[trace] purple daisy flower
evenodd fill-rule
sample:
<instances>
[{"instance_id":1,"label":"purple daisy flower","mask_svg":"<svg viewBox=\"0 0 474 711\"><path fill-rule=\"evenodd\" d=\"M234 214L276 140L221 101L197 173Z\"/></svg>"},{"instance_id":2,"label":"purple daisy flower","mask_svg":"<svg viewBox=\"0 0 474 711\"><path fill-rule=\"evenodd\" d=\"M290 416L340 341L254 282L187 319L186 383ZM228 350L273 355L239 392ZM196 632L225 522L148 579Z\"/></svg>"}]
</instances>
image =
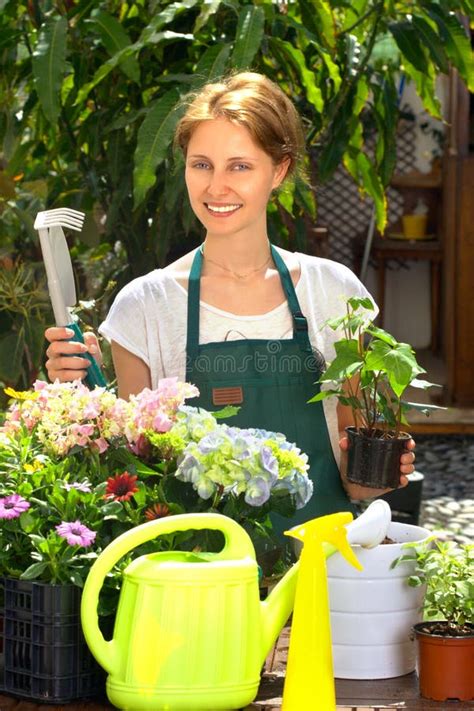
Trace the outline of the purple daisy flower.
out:
<instances>
[{"instance_id":1,"label":"purple daisy flower","mask_svg":"<svg viewBox=\"0 0 474 711\"><path fill-rule=\"evenodd\" d=\"M96 537L96 533L89 529L78 520L74 522L63 522L55 527L58 535L66 539L69 545L77 545L87 547L91 545Z\"/></svg>"},{"instance_id":2,"label":"purple daisy flower","mask_svg":"<svg viewBox=\"0 0 474 711\"><path fill-rule=\"evenodd\" d=\"M17 494L13 494L1 499L0 500L0 519L11 519L19 517L22 513L30 508L30 503L26 501L23 497Z\"/></svg>"}]
</instances>

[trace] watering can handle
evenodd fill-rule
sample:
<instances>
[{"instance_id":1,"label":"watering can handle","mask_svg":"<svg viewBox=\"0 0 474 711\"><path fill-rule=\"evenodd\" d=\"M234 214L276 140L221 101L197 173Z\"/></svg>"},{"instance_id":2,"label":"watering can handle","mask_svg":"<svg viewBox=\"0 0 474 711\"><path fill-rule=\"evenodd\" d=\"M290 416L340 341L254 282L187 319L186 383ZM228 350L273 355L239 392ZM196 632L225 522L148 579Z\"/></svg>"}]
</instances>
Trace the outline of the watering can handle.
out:
<instances>
[{"instance_id":1,"label":"watering can handle","mask_svg":"<svg viewBox=\"0 0 474 711\"><path fill-rule=\"evenodd\" d=\"M220 514L203 513L201 514L186 514L171 516L142 524L124 533L114 540L99 556L91 568L83 590L81 605L81 614L84 636L94 655L103 668L111 673L116 664L114 643L105 641L99 629L97 609L100 591L106 575L121 558L134 548L161 535L173 533L179 531L212 529L221 531L225 538L225 546L215 557L224 560L233 560L248 557L255 559L255 551L250 538L243 528L232 519Z\"/></svg>"}]
</instances>

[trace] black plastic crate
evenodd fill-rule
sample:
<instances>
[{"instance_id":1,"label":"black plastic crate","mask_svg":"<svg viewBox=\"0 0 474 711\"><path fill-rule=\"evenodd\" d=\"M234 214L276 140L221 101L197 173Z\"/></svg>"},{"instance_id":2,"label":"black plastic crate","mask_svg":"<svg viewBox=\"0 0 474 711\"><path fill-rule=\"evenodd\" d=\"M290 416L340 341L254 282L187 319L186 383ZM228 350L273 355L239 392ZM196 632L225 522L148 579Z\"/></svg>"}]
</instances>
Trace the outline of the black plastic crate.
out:
<instances>
[{"instance_id":1,"label":"black plastic crate","mask_svg":"<svg viewBox=\"0 0 474 711\"><path fill-rule=\"evenodd\" d=\"M4 590L3 621L3 633L4 667L0 675L1 691L15 695L51 703L66 703L74 700L102 696L105 685L105 674L95 661L86 644L82 631L80 619L81 589L71 585L60 586L5 578L2 582Z\"/></svg>"}]
</instances>

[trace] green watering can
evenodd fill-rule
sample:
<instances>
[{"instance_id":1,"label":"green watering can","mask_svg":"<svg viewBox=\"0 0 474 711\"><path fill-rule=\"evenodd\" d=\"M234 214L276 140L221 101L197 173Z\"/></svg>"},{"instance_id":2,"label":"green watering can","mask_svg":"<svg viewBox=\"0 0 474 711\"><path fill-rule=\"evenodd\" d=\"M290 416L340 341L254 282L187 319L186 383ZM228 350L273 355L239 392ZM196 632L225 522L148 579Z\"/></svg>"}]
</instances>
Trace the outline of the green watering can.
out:
<instances>
[{"instance_id":1,"label":"green watering can","mask_svg":"<svg viewBox=\"0 0 474 711\"><path fill-rule=\"evenodd\" d=\"M143 524L121 535L105 549L91 568L83 590L81 611L84 636L95 658L108 673L107 692L109 700L118 708L131 710L194 711L215 711L243 708L257 696L262 667L267 655L291 613L294 602L299 562L293 566L264 601L260 602L258 568L251 539L241 526L225 515L204 513L177 515ZM219 553L162 552L141 556L126 567L117 613L113 639L107 642L99 631L97 610L99 594L105 577L116 563L132 549L160 535L181 531L210 529L222 532L226 542ZM350 545L346 541L338 548L342 554L350 555ZM327 555L337 550L330 546Z\"/></svg>"}]
</instances>

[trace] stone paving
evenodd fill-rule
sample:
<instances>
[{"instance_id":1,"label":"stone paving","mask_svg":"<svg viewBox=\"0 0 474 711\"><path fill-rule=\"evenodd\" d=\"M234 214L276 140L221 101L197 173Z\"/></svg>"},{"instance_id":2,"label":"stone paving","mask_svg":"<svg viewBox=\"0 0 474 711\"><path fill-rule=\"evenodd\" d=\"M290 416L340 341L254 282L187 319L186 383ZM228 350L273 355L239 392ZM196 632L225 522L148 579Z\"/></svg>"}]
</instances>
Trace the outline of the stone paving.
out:
<instances>
[{"instance_id":1,"label":"stone paving","mask_svg":"<svg viewBox=\"0 0 474 711\"><path fill-rule=\"evenodd\" d=\"M461 543L474 543L474 435L416 435L416 469L424 475L420 524L435 532L444 540L454 540Z\"/></svg>"}]
</instances>

